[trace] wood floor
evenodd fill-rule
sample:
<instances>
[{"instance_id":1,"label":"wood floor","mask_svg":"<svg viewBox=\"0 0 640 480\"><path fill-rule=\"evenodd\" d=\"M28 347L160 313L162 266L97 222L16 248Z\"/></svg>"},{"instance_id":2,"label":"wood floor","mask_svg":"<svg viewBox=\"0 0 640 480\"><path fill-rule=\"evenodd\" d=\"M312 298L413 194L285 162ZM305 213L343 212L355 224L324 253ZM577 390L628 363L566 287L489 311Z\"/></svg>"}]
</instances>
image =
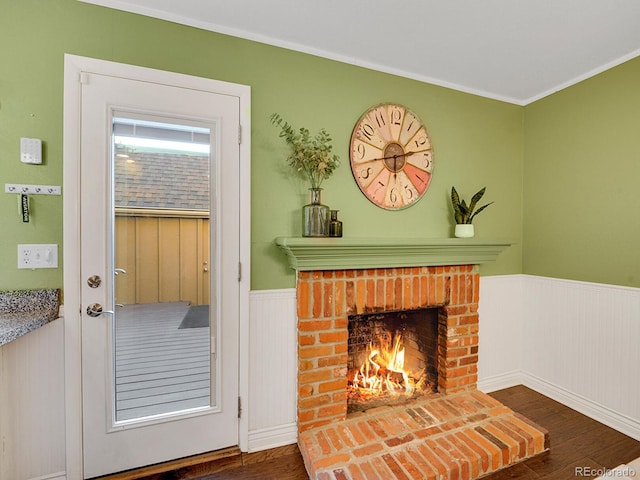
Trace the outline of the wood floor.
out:
<instances>
[{"instance_id":1,"label":"wood floor","mask_svg":"<svg viewBox=\"0 0 640 480\"><path fill-rule=\"evenodd\" d=\"M116 359L115 374L117 420L120 421L207 406L210 399L209 328L178 328L190 307L186 301L165 303L126 305L118 309L116 319Z\"/></svg>"},{"instance_id":2,"label":"wood floor","mask_svg":"<svg viewBox=\"0 0 640 480\"><path fill-rule=\"evenodd\" d=\"M628 437L546 397L523 386L519 386L492 393L494 398L549 430L551 442L551 452L488 476L482 480L500 480L514 478L526 480L537 479L556 479L595 478L577 475L576 468L610 469L640 457L640 442ZM237 454L226 459L183 468L169 472L142 477L129 477L154 480L308 480L301 457L295 446L291 446L260 454L241 455Z\"/></svg>"}]
</instances>

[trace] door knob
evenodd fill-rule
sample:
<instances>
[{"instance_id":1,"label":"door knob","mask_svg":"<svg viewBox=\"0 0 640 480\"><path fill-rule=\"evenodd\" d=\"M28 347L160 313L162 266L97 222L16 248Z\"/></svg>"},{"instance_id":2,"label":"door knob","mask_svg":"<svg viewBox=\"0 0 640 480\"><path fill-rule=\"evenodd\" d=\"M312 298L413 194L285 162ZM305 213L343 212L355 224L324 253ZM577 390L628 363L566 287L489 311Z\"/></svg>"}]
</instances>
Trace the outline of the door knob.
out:
<instances>
[{"instance_id":1,"label":"door knob","mask_svg":"<svg viewBox=\"0 0 640 480\"><path fill-rule=\"evenodd\" d=\"M126 270L125 270L121 268L115 268L114 271L114 273L116 276L120 274L125 274L127 273Z\"/></svg>"},{"instance_id":2,"label":"door knob","mask_svg":"<svg viewBox=\"0 0 640 480\"><path fill-rule=\"evenodd\" d=\"M97 317L103 314L114 314L114 312L113 311L103 310L103 308L101 304L97 303L93 303L88 306L86 310L87 314L91 317Z\"/></svg>"},{"instance_id":3,"label":"door knob","mask_svg":"<svg viewBox=\"0 0 640 480\"><path fill-rule=\"evenodd\" d=\"M101 304L97 303L93 303L88 306L86 311L88 315L92 317L96 317L101 315L105 313L108 314L112 314L116 313L113 311L105 310L101 309L103 308ZM124 307L124 305L122 304L115 304L116 307Z\"/></svg>"}]
</instances>

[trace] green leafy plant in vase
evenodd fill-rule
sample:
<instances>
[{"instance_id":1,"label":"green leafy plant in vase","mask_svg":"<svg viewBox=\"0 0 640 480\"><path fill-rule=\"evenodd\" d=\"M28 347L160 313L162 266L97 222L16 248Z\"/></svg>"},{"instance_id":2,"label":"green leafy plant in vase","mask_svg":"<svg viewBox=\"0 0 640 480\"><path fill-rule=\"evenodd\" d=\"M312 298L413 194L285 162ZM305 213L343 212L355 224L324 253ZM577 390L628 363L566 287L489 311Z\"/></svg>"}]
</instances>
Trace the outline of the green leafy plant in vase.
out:
<instances>
[{"instance_id":1,"label":"green leafy plant in vase","mask_svg":"<svg viewBox=\"0 0 640 480\"><path fill-rule=\"evenodd\" d=\"M461 238L469 238L474 236L474 228L472 223L475 216L481 212L494 202L488 203L476 209L477 203L481 200L486 190L485 186L473 196L468 206L464 199L461 199L456 189L452 185L451 194L451 201L454 213L454 218L456 222L455 232L455 236Z\"/></svg>"},{"instance_id":2,"label":"green leafy plant in vase","mask_svg":"<svg viewBox=\"0 0 640 480\"><path fill-rule=\"evenodd\" d=\"M324 180L331 176L339 164L339 157L332 153L332 140L328 132L322 127L314 137L307 128L296 129L282 118L279 114L275 113L270 116L271 123L280 128L280 136L290 148L290 153L286 160L295 173L307 179L310 183L311 203L303 207L303 236L322 237L329 235L329 208L321 203L321 185Z\"/></svg>"}]
</instances>

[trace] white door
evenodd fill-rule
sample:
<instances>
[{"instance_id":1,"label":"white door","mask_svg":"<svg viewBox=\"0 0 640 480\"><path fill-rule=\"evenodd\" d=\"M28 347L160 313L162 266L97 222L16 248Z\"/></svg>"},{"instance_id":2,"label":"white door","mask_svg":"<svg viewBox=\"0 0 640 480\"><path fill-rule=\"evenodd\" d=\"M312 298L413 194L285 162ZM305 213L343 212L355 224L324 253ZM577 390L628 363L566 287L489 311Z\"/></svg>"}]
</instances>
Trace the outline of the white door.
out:
<instances>
[{"instance_id":1,"label":"white door","mask_svg":"<svg viewBox=\"0 0 640 480\"><path fill-rule=\"evenodd\" d=\"M189 88L94 73L82 73L80 93L80 257L82 354L83 460L84 478L89 478L238 444L239 204L239 97ZM207 280L210 295L196 327L184 326L190 311L204 303L187 293L191 274ZM179 226L184 218L201 217L206 227L193 234ZM190 265L188 258L208 242L207 252ZM204 147L209 152L203 169L203 152L193 153L191 147ZM126 268L115 261L128 261Z\"/></svg>"}]
</instances>

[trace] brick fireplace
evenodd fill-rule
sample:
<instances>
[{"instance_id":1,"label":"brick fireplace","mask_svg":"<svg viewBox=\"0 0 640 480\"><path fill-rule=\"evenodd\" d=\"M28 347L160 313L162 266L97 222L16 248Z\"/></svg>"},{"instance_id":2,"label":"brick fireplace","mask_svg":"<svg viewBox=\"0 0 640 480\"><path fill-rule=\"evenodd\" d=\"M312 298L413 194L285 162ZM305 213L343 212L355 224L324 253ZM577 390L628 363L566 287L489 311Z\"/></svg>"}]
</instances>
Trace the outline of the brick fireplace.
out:
<instances>
[{"instance_id":1,"label":"brick fireplace","mask_svg":"<svg viewBox=\"0 0 640 480\"><path fill-rule=\"evenodd\" d=\"M298 423L300 432L346 418L347 354L348 324L350 315L377 312L410 310L438 307L438 391L444 394L475 389L477 384L479 275L471 265L454 266L441 266L319 271L302 271L298 273L297 292L298 326Z\"/></svg>"},{"instance_id":2,"label":"brick fireplace","mask_svg":"<svg viewBox=\"0 0 640 480\"><path fill-rule=\"evenodd\" d=\"M275 241L287 252L291 266L297 270L298 354L298 443L309 475L313 480L438 479L472 480L544 452L549 448L547 432L477 389L477 374L479 330L479 274L475 265L493 260L510 243L455 239L406 241L384 240L279 238ZM399 405L381 406L347 415L348 329L350 317L379 312L412 312L430 308L437 310L437 391Z\"/></svg>"}]
</instances>

